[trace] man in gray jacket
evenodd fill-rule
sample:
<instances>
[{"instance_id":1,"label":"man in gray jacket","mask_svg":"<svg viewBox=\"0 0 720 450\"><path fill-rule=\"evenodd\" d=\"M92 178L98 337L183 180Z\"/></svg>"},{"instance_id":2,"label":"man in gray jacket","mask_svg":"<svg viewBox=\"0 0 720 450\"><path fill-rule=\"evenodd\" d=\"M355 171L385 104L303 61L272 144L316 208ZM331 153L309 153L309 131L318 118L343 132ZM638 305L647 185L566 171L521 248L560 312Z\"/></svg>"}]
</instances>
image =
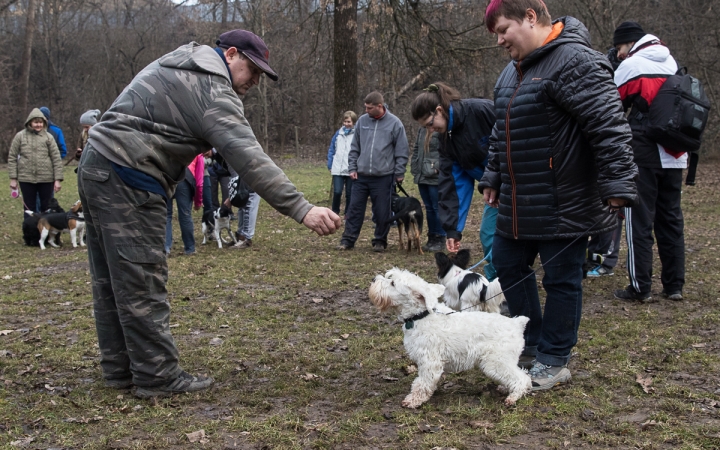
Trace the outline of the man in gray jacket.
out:
<instances>
[{"instance_id":1,"label":"man in gray jacket","mask_svg":"<svg viewBox=\"0 0 720 450\"><path fill-rule=\"evenodd\" d=\"M101 368L107 386L122 389L136 385L135 395L142 398L206 389L214 382L210 377L190 375L179 367L177 349L169 328L169 306L166 288L168 272L164 250L166 203L185 174L185 167L200 153L214 147L253 190L279 211L321 235L333 233L341 224L340 218L330 210L311 205L263 151L244 115L240 97L256 84L263 73L275 81L278 77L268 64L269 51L261 39L248 31L234 30L221 34L215 49L192 42L152 62L134 78L90 132L80 163L78 185L85 215L95 317L101 356Z\"/></svg>"},{"instance_id":2,"label":"man in gray jacket","mask_svg":"<svg viewBox=\"0 0 720 450\"><path fill-rule=\"evenodd\" d=\"M395 182L402 183L408 159L408 142L403 124L397 117L390 113L384 105L383 95L375 91L367 95L364 101L366 113L359 118L355 128L355 133L348 159L348 169L353 182L353 190L346 218L345 229L338 250L349 250L353 248L363 225L368 196L371 200L373 216L376 224L372 247L374 252L383 252L387 246L387 236L392 215L391 206Z\"/></svg>"}]
</instances>

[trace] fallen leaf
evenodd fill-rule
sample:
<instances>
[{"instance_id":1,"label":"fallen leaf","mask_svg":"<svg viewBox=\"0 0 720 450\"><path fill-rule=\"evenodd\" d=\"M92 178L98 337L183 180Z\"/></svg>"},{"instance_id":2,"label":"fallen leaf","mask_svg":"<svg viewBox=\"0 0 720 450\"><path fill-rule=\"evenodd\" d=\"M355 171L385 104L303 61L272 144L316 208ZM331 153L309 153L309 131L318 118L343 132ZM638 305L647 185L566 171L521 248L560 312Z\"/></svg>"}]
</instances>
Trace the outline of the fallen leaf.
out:
<instances>
[{"instance_id":1,"label":"fallen leaf","mask_svg":"<svg viewBox=\"0 0 720 450\"><path fill-rule=\"evenodd\" d=\"M4 336L9 334L16 330L0 330L0 336Z\"/></svg>"},{"instance_id":2,"label":"fallen leaf","mask_svg":"<svg viewBox=\"0 0 720 450\"><path fill-rule=\"evenodd\" d=\"M309 373L304 374L306 375L300 375L300 378L304 380L309 381L316 379L320 379L321 377L315 374Z\"/></svg>"},{"instance_id":3,"label":"fallen leaf","mask_svg":"<svg viewBox=\"0 0 720 450\"><path fill-rule=\"evenodd\" d=\"M12 279L12 276L11 275L7 275L2 277L4 278L2 279L7 280Z\"/></svg>"},{"instance_id":4,"label":"fallen leaf","mask_svg":"<svg viewBox=\"0 0 720 450\"><path fill-rule=\"evenodd\" d=\"M84 424L93 423L101 421L104 417L102 416L95 416L90 418L86 418L82 417L78 418L71 417L64 419L64 422L71 423L77 423Z\"/></svg>"},{"instance_id":5,"label":"fallen leaf","mask_svg":"<svg viewBox=\"0 0 720 450\"><path fill-rule=\"evenodd\" d=\"M194 443L203 441L205 438L205 431L202 429L199 430L191 433L186 434L186 438L187 437L189 442Z\"/></svg>"},{"instance_id":6,"label":"fallen leaf","mask_svg":"<svg viewBox=\"0 0 720 450\"><path fill-rule=\"evenodd\" d=\"M180 324L176 324L178 323L169 325L169 328L176 328L180 326Z\"/></svg>"},{"instance_id":7,"label":"fallen leaf","mask_svg":"<svg viewBox=\"0 0 720 450\"><path fill-rule=\"evenodd\" d=\"M225 312L223 308L222 307L218 307L218 312L224 313Z\"/></svg>"},{"instance_id":8,"label":"fallen leaf","mask_svg":"<svg viewBox=\"0 0 720 450\"><path fill-rule=\"evenodd\" d=\"M348 339L350 335L351 334L342 334L341 337L343 339Z\"/></svg>"},{"instance_id":9,"label":"fallen leaf","mask_svg":"<svg viewBox=\"0 0 720 450\"><path fill-rule=\"evenodd\" d=\"M649 420L641 424L641 430L644 431L645 431L654 426L659 425L657 424L659 423L654 420Z\"/></svg>"},{"instance_id":10,"label":"fallen leaf","mask_svg":"<svg viewBox=\"0 0 720 450\"><path fill-rule=\"evenodd\" d=\"M478 429L479 428L490 429L494 428L494 424L488 421L472 421L470 422L469 423L470 427Z\"/></svg>"},{"instance_id":11,"label":"fallen leaf","mask_svg":"<svg viewBox=\"0 0 720 450\"><path fill-rule=\"evenodd\" d=\"M7 350L0 350L0 357L12 357L13 355L14 354Z\"/></svg>"},{"instance_id":12,"label":"fallen leaf","mask_svg":"<svg viewBox=\"0 0 720 450\"><path fill-rule=\"evenodd\" d=\"M34 437L25 437L25 438L11 442L10 445L16 447L23 447L27 445L28 445L34 441Z\"/></svg>"},{"instance_id":13,"label":"fallen leaf","mask_svg":"<svg viewBox=\"0 0 720 450\"><path fill-rule=\"evenodd\" d=\"M705 348L707 344L705 343L699 343L697 344L692 344L692 347L695 348Z\"/></svg>"},{"instance_id":14,"label":"fallen leaf","mask_svg":"<svg viewBox=\"0 0 720 450\"><path fill-rule=\"evenodd\" d=\"M651 375L644 376L641 374L636 374L636 381L642 388L644 392L649 394L655 391L655 387L652 387L653 381Z\"/></svg>"},{"instance_id":15,"label":"fallen leaf","mask_svg":"<svg viewBox=\"0 0 720 450\"><path fill-rule=\"evenodd\" d=\"M312 301L315 303L322 303L323 301L323 299L321 298L312 298Z\"/></svg>"},{"instance_id":16,"label":"fallen leaf","mask_svg":"<svg viewBox=\"0 0 720 450\"><path fill-rule=\"evenodd\" d=\"M218 346L223 344L223 340L219 338L214 338L209 341L209 344L214 346Z\"/></svg>"},{"instance_id":17,"label":"fallen leaf","mask_svg":"<svg viewBox=\"0 0 720 450\"><path fill-rule=\"evenodd\" d=\"M398 378L385 375L384 376L383 374L382 379L389 382L393 382L398 381Z\"/></svg>"}]
</instances>

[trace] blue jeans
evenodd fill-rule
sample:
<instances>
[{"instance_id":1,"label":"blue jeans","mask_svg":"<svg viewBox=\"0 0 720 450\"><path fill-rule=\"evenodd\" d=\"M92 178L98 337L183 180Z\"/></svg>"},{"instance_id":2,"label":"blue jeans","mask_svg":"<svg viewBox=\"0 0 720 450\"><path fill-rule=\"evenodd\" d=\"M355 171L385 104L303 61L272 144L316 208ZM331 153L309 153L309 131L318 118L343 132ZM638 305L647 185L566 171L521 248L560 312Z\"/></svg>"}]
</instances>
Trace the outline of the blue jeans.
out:
<instances>
[{"instance_id":1,"label":"blue jeans","mask_svg":"<svg viewBox=\"0 0 720 450\"><path fill-rule=\"evenodd\" d=\"M192 187L188 181L186 180L177 185L176 191L174 196L178 209L178 221L180 226L184 249L185 254L191 254L195 252L195 244L192 214L192 206L193 198ZM172 225L173 207L172 198L167 204L166 240L165 245L165 252L169 253L172 243Z\"/></svg>"},{"instance_id":2,"label":"blue jeans","mask_svg":"<svg viewBox=\"0 0 720 450\"><path fill-rule=\"evenodd\" d=\"M337 214L340 214L340 205L342 197L343 187L345 190L345 205L344 214L346 215L348 211L352 189L353 181L349 176L332 175L332 182L333 194L331 210Z\"/></svg>"},{"instance_id":3,"label":"blue jeans","mask_svg":"<svg viewBox=\"0 0 720 450\"><path fill-rule=\"evenodd\" d=\"M438 200L438 185L418 184L418 188L425 207L428 230L428 236L432 235L441 236L446 236L446 233L442 227L439 217Z\"/></svg>"},{"instance_id":4,"label":"blue jeans","mask_svg":"<svg viewBox=\"0 0 720 450\"><path fill-rule=\"evenodd\" d=\"M252 240L254 236L256 223L261 197L255 192L251 192L247 203L244 207L239 209L237 214L238 222L238 226L237 231L241 236L247 240Z\"/></svg>"},{"instance_id":5,"label":"blue jeans","mask_svg":"<svg viewBox=\"0 0 720 450\"><path fill-rule=\"evenodd\" d=\"M495 233L498 210L486 204L484 208L480 231L480 239L485 256L490 255L487 259L487 263L484 267L485 275L489 281L493 281L497 276L497 272L493 264L493 258L492 254L493 244L493 240Z\"/></svg>"},{"instance_id":6,"label":"blue jeans","mask_svg":"<svg viewBox=\"0 0 720 450\"><path fill-rule=\"evenodd\" d=\"M512 316L528 316L530 320L525 330L525 348L522 355L536 356L537 361L545 365L562 366L568 363L572 349L576 344L582 308L582 277L588 239L583 237L572 243L573 239L541 240L517 240L495 235L494 239L493 261ZM532 268L538 253L542 262L545 274L542 280L546 295L544 312L541 307L535 275Z\"/></svg>"}]
</instances>

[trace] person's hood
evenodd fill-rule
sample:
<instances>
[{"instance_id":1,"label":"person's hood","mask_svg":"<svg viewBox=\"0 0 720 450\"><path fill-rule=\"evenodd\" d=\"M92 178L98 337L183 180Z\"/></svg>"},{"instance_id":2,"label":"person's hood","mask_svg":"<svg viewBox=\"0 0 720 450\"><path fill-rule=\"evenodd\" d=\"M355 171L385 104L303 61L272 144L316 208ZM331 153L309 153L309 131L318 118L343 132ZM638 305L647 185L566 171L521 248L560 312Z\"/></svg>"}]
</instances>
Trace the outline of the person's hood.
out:
<instances>
[{"instance_id":1,"label":"person's hood","mask_svg":"<svg viewBox=\"0 0 720 450\"><path fill-rule=\"evenodd\" d=\"M195 42L191 42L160 58L157 62L163 67L200 72L210 73L221 76L231 81L229 77L228 70L220 56L216 53L214 49L208 46L199 44Z\"/></svg>"},{"instance_id":2,"label":"person's hood","mask_svg":"<svg viewBox=\"0 0 720 450\"><path fill-rule=\"evenodd\" d=\"M25 122L25 127L31 130L30 123L33 119L39 118L43 120L44 124L44 128L47 129L48 125L48 121L44 115L40 110L39 108L34 108L30 113L28 117Z\"/></svg>"},{"instance_id":3,"label":"person's hood","mask_svg":"<svg viewBox=\"0 0 720 450\"><path fill-rule=\"evenodd\" d=\"M571 16L565 16L552 21L552 25L558 22L562 22L564 26L562 31L558 37L545 45L530 53L526 58L519 62L522 70L525 71L527 67L531 66L551 52L560 45L573 43L582 45L591 48L591 40L589 32L582 22ZM519 63L515 62L516 66Z\"/></svg>"},{"instance_id":4,"label":"person's hood","mask_svg":"<svg viewBox=\"0 0 720 450\"><path fill-rule=\"evenodd\" d=\"M640 54L645 58L656 62L663 63L670 57L670 50L664 45L650 45L634 53L632 52L647 43L654 40L660 41L657 37L651 34L647 34L637 42L630 51L630 57Z\"/></svg>"}]
</instances>

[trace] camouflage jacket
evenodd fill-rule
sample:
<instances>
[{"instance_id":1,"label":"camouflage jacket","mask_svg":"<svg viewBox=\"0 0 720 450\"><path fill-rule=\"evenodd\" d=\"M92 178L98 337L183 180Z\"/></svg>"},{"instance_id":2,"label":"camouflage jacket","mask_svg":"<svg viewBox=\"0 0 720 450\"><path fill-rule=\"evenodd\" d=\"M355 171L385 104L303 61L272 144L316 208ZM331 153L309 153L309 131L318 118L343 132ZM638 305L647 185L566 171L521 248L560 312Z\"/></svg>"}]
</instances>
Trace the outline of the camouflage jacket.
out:
<instances>
[{"instance_id":1,"label":"camouflage jacket","mask_svg":"<svg viewBox=\"0 0 720 450\"><path fill-rule=\"evenodd\" d=\"M54 138L47 130L47 120L39 109L35 108L30 113L25 123L25 129L17 133L12 142L8 157L8 168L9 178L28 183L51 183L57 180L63 180L63 166L58 147ZM30 126L30 122L38 117L46 123L44 129L37 133Z\"/></svg>"},{"instance_id":2,"label":"camouflage jacket","mask_svg":"<svg viewBox=\"0 0 720 450\"><path fill-rule=\"evenodd\" d=\"M175 187L184 177L185 169L198 154L214 147L249 186L278 211L300 222L312 207L284 174L264 152L244 115L243 104L232 88L228 70L222 59L212 48L192 42L158 59L141 71L123 91L98 123L90 129L88 142L104 156L117 164L138 170L156 179L171 197Z\"/></svg>"}]
</instances>

